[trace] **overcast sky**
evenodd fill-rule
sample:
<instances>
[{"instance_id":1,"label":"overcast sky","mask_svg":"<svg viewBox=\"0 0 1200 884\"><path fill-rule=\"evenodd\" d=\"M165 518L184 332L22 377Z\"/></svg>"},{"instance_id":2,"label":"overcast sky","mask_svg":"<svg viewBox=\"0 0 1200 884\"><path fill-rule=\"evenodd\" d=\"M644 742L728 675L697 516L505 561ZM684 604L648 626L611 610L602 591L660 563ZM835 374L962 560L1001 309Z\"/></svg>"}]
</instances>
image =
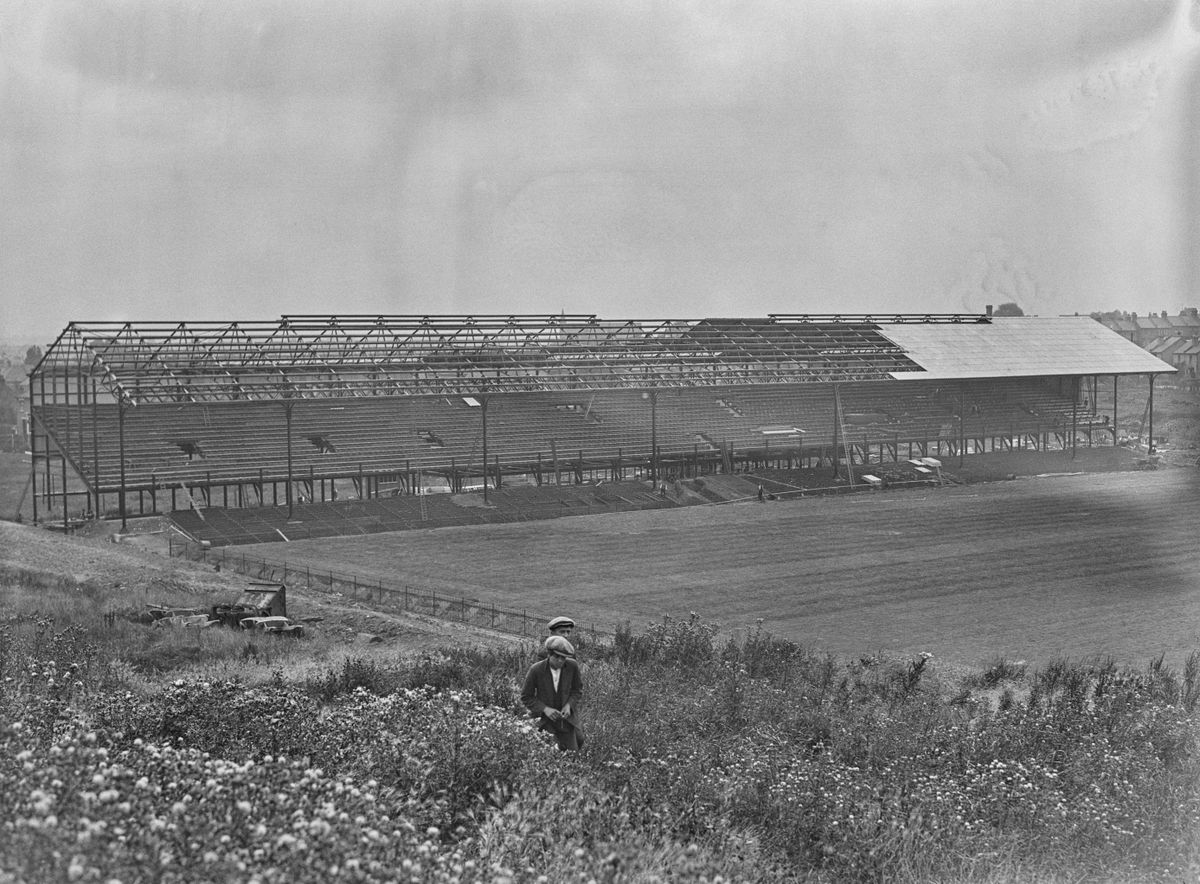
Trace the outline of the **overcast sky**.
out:
<instances>
[{"instance_id":1,"label":"overcast sky","mask_svg":"<svg viewBox=\"0 0 1200 884\"><path fill-rule=\"evenodd\" d=\"M0 337L47 343L71 320L267 320L285 313L594 313L610 318L764 314L770 312L974 311L1009 300L1042 315L1103 309L1170 310L1198 303L1200 93L1197 26L1186 5L1138 0L889 0L558 2L543 0L63 0L0 0Z\"/></svg>"}]
</instances>

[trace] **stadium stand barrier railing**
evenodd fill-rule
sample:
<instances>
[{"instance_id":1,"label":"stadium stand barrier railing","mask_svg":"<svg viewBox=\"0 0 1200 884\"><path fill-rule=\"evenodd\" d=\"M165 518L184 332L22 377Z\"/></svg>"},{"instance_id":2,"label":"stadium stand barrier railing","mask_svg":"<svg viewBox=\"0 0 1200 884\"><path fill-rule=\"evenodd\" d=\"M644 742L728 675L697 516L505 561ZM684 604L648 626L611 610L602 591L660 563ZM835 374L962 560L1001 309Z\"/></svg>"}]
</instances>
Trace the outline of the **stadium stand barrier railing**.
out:
<instances>
[{"instance_id":1,"label":"stadium stand barrier railing","mask_svg":"<svg viewBox=\"0 0 1200 884\"><path fill-rule=\"evenodd\" d=\"M546 638L545 625L550 617L524 609L519 611L498 607L494 603L443 593L406 583L392 583L378 579L369 579L328 569L256 557L233 551L231 547L213 547L171 535L169 539L170 556L209 563L222 570L231 570L254 579L283 584L290 587L300 583L309 590L342 596L356 601L365 602L382 611L400 611L539 640ZM576 641L582 646L613 643L615 633L596 628L594 624L579 622L576 628Z\"/></svg>"}]
</instances>

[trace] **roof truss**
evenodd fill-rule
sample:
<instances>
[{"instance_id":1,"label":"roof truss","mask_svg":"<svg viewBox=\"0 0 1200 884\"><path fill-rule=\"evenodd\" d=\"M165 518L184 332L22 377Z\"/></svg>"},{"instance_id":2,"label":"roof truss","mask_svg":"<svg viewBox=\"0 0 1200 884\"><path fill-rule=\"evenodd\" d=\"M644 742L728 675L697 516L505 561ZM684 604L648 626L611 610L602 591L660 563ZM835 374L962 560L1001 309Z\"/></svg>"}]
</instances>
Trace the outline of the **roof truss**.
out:
<instances>
[{"instance_id":1,"label":"roof truss","mask_svg":"<svg viewBox=\"0 0 1200 884\"><path fill-rule=\"evenodd\" d=\"M887 378L888 372L918 367L866 317L770 317L765 319L605 320L589 314L540 316L410 316L286 315L273 322L72 322L34 370L34 376L78 376L92 379L123 402L253 400L380 395L457 395L499 392L676 387L715 384L776 383Z\"/></svg>"}]
</instances>

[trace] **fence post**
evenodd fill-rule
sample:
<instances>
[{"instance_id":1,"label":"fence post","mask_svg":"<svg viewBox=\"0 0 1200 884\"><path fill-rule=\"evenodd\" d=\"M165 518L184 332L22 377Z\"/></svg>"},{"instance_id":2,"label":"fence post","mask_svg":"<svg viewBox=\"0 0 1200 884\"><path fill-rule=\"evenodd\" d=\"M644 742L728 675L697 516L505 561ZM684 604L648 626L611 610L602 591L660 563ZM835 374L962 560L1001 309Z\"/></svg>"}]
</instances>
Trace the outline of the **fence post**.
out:
<instances>
[{"instance_id":1,"label":"fence post","mask_svg":"<svg viewBox=\"0 0 1200 884\"><path fill-rule=\"evenodd\" d=\"M525 637L526 631L526 609L522 609L522 618L521 635Z\"/></svg>"},{"instance_id":2,"label":"fence post","mask_svg":"<svg viewBox=\"0 0 1200 884\"><path fill-rule=\"evenodd\" d=\"M494 601L491 606L491 627L494 628L495 626L495 619L496 613Z\"/></svg>"},{"instance_id":3,"label":"fence post","mask_svg":"<svg viewBox=\"0 0 1200 884\"><path fill-rule=\"evenodd\" d=\"M409 611L409 588L407 583L404 586L404 608L403 608L405 612Z\"/></svg>"},{"instance_id":4,"label":"fence post","mask_svg":"<svg viewBox=\"0 0 1200 884\"><path fill-rule=\"evenodd\" d=\"M460 620L465 623L466 620L466 601L465 597L461 597L461 609Z\"/></svg>"},{"instance_id":5,"label":"fence post","mask_svg":"<svg viewBox=\"0 0 1200 884\"><path fill-rule=\"evenodd\" d=\"M430 595L431 599L432 612L436 617L437 608L436 595L436 591L431 589Z\"/></svg>"}]
</instances>

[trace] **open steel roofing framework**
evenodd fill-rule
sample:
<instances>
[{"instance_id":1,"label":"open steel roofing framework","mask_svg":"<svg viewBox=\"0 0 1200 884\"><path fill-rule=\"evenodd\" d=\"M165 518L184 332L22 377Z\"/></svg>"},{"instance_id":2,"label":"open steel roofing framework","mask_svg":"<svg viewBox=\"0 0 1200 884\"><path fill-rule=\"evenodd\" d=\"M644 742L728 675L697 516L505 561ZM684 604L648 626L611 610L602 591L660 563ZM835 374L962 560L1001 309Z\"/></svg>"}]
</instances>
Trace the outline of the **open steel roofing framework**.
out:
<instances>
[{"instance_id":1,"label":"open steel roofing framework","mask_svg":"<svg viewBox=\"0 0 1200 884\"><path fill-rule=\"evenodd\" d=\"M902 348L879 332L880 323L987 323L990 317L971 315L782 315L757 318L682 320L605 320L589 314L542 316L392 316L286 315L275 321L219 322L71 322L30 374L44 383L32 387L43 401L55 400L60 378L63 388L95 386L122 402L198 402L397 395L427 395L870 380L919 369Z\"/></svg>"}]
</instances>

